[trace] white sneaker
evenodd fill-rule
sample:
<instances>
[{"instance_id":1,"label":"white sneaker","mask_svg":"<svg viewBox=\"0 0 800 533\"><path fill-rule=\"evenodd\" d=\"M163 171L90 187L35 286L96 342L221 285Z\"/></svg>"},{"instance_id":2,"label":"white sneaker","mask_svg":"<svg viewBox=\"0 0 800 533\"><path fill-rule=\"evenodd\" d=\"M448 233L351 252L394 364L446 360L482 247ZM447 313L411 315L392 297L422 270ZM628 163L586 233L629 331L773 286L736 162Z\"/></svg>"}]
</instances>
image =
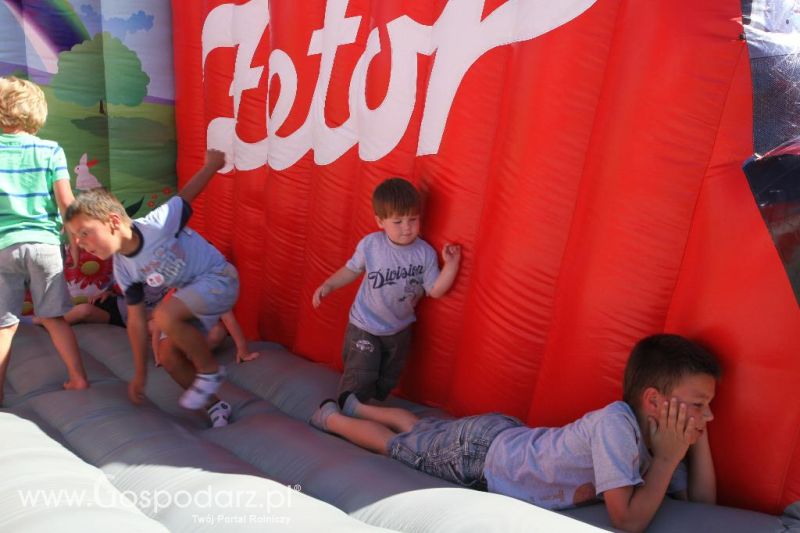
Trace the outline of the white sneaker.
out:
<instances>
[{"instance_id":1,"label":"white sneaker","mask_svg":"<svg viewBox=\"0 0 800 533\"><path fill-rule=\"evenodd\" d=\"M227 426L229 423L232 410L230 404L221 400L212 406L207 411L212 423L212 428L217 428Z\"/></svg>"},{"instance_id":2,"label":"white sneaker","mask_svg":"<svg viewBox=\"0 0 800 533\"><path fill-rule=\"evenodd\" d=\"M220 387L225 377L225 371L224 366L220 365L218 371L213 374L205 374L197 373L192 385L184 391L179 400L179 403L183 408L196 410L205 406Z\"/></svg>"}]
</instances>

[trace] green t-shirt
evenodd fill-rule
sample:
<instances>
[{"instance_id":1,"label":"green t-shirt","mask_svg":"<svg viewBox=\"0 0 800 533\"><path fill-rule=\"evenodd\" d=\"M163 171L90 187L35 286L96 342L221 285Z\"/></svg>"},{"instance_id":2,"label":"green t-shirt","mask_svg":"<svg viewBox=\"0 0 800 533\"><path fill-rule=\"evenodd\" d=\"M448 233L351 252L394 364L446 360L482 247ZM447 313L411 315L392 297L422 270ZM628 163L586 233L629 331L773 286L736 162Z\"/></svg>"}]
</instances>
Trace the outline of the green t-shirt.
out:
<instances>
[{"instance_id":1,"label":"green t-shirt","mask_svg":"<svg viewBox=\"0 0 800 533\"><path fill-rule=\"evenodd\" d=\"M0 250L21 242L59 244L62 221L55 199L53 190L55 181L69 178L66 159L63 149L55 142L41 139L26 133L0 134Z\"/></svg>"}]
</instances>

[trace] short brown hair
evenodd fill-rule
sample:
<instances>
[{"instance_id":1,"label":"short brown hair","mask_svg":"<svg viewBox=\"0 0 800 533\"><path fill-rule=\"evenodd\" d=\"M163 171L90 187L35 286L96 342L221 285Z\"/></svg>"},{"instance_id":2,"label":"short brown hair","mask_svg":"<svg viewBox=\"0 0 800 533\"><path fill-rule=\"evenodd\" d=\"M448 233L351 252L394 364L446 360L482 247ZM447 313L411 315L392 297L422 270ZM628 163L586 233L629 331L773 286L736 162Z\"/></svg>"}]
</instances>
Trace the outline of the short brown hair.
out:
<instances>
[{"instance_id":1,"label":"short brown hair","mask_svg":"<svg viewBox=\"0 0 800 533\"><path fill-rule=\"evenodd\" d=\"M45 96L41 88L35 83L12 76L0 78L0 127L11 130L21 130L34 135L43 127L47 117L48 109Z\"/></svg>"},{"instance_id":2,"label":"short brown hair","mask_svg":"<svg viewBox=\"0 0 800 533\"><path fill-rule=\"evenodd\" d=\"M669 394L680 380L689 375L706 374L718 379L721 375L721 368L715 357L701 345L682 336L673 334L659 334L646 337L638 342L632 350L625 369L623 384L623 400L636 410L639 406L642 392L652 386L662 394Z\"/></svg>"},{"instance_id":3,"label":"short brown hair","mask_svg":"<svg viewBox=\"0 0 800 533\"><path fill-rule=\"evenodd\" d=\"M97 188L80 193L72 203L67 207L64 218L65 222L69 222L75 217L79 215L84 215L104 222L108 221L111 213L117 214L124 223L130 225L131 220L121 202L111 193L102 188Z\"/></svg>"},{"instance_id":4,"label":"short brown hair","mask_svg":"<svg viewBox=\"0 0 800 533\"><path fill-rule=\"evenodd\" d=\"M413 184L402 178L396 177L385 180L376 187L373 193L372 202L375 215L382 219L386 219L393 215L402 216L410 214L418 214L420 211L420 194Z\"/></svg>"}]
</instances>

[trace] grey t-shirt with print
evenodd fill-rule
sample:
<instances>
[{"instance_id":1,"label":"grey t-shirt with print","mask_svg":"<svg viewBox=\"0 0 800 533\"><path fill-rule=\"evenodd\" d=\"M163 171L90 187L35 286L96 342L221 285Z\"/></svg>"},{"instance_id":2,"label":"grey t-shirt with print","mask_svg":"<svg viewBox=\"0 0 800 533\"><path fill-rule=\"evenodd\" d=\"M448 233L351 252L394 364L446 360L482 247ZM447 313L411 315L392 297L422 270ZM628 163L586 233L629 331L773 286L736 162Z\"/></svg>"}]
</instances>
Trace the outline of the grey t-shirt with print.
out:
<instances>
[{"instance_id":1,"label":"grey t-shirt with print","mask_svg":"<svg viewBox=\"0 0 800 533\"><path fill-rule=\"evenodd\" d=\"M646 447L634 413L627 403L618 400L601 409L590 412L574 422L560 428L536 428L522 427L509 429L500 433L491 444L487 454L484 469L489 491L506 495L549 509L562 509L594 500L607 490L628 486L637 486L644 483L643 477L652 459ZM673 475L668 490L670 494L687 488L687 473L685 465L682 461Z\"/></svg>"},{"instance_id":2,"label":"grey t-shirt with print","mask_svg":"<svg viewBox=\"0 0 800 533\"><path fill-rule=\"evenodd\" d=\"M141 246L134 254L127 256L121 253L114 254L114 276L124 293L128 304L139 304L144 298L143 291L139 290L132 296L131 286L145 283L153 288L168 287L180 288L190 284L199 277L211 272L223 270L228 263L219 251L193 230L185 225L192 210L180 196L175 196L168 201L144 217L134 220L134 231L140 232Z\"/></svg>"},{"instance_id":3,"label":"grey t-shirt with print","mask_svg":"<svg viewBox=\"0 0 800 533\"><path fill-rule=\"evenodd\" d=\"M407 245L393 244L382 230L369 234L358 243L354 254L346 264L347 269L356 272L365 272L363 279L349 315L350 322L357 327L374 335L382 336L391 335L403 330L416 320L414 307L424 294L431 290L439 274L437 255L433 248L420 238Z\"/></svg>"}]
</instances>

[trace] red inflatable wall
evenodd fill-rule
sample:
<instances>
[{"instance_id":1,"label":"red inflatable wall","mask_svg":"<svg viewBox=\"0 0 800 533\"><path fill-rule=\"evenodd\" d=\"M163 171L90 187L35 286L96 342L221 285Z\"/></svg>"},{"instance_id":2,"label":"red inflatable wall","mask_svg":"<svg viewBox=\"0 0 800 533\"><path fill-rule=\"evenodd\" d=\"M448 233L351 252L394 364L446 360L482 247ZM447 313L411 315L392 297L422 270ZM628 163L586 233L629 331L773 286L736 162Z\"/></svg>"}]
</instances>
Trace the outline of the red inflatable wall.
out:
<instances>
[{"instance_id":1,"label":"red inflatable wall","mask_svg":"<svg viewBox=\"0 0 800 533\"><path fill-rule=\"evenodd\" d=\"M668 330L703 340L719 354L726 370L713 405L717 417L710 429L722 503L775 512L800 497L800 403L793 397L800 375L800 310L740 167L752 151L751 84L739 0L701 2L684 12L673 1L565 0L558 2L514 0L321 0L173 1L178 88L179 174L184 181L200 166L206 145L227 150L231 164L199 200L193 224L231 258L240 270L244 288L236 311L249 335L278 342L310 359L339 368L341 342L356 284L333 294L318 311L310 306L313 290L348 259L360 237L376 229L370 203L371 189L387 176L407 176L425 192L422 236L438 249L446 240L461 243L464 257L456 283L447 297L420 303L412 355L399 392L458 414L500 410L537 425L559 425L621 396L621 372L632 344L644 335Z\"/></svg>"}]
</instances>

